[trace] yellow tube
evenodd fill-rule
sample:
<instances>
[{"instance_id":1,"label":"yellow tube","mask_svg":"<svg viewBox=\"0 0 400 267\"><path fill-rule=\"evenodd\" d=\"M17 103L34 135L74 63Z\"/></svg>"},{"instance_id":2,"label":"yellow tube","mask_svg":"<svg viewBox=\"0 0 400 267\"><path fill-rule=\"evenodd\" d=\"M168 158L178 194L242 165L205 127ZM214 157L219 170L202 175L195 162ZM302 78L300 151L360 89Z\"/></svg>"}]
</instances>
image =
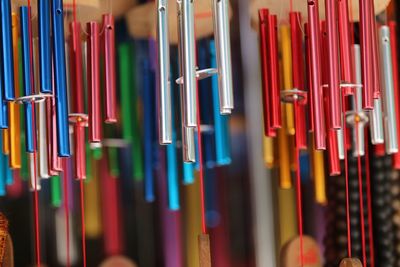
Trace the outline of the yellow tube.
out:
<instances>
[{"instance_id":1,"label":"yellow tube","mask_svg":"<svg viewBox=\"0 0 400 267\"><path fill-rule=\"evenodd\" d=\"M88 158L92 161L92 178L85 181L84 188L85 196L84 200L85 210L85 219L86 235L91 238L98 238L102 233L102 223L100 204L100 190L98 170L98 164L100 163L92 158Z\"/></svg>"},{"instance_id":2,"label":"yellow tube","mask_svg":"<svg viewBox=\"0 0 400 267\"><path fill-rule=\"evenodd\" d=\"M3 136L8 135L7 141L5 140L3 142L9 144L9 151L10 155L9 160L10 167L14 169L21 168L21 152L20 145L21 147L20 124L20 112L19 105L13 102L9 102L9 127L7 131ZM18 45L19 41L18 24L18 18L16 13L12 13L12 30L13 48L14 70L14 78L15 96L18 97L20 88L19 85L19 50Z\"/></svg>"},{"instance_id":3,"label":"yellow tube","mask_svg":"<svg viewBox=\"0 0 400 267\"><path fill-rule=\"evenodd\" d=\"M312 163L311 161L312 167L312 173L314 178L315 190L315 198L317 203L322 204L326 204L327 200L326 193L325 177L324 160L324 152L320 150L316 150L312 144Z\"/></svg>"},{"instance_id":4,"label":"yellow tube","mask_svg":"<svg viewBox=\"0 0 400 267\"><path fill-rule=\"evenodd\" d=\"M182 201L183 205L185 234L186 260L186 266L199 267L199 257L198 236L201 232L201 221L200 212L201 214L199 180L196 174L196 178L194 183L183 187L184 201Z\"/></svg>"},{"instance_id":5,"label":"yellow tube","mask_svg":"<svg viewBox=\"0 0 400 267\"><path fill-rule=\"evenodd\" d=\"M264 162L266 167L269 168L273 168L274 164L274 139L270 137L265 137L263 138Z\"/></svg>"},{"instance_id":6,"label":"yellow tube","mask_svg":"<svg viewBox=\"0 0 400 267\"><path fill-rule=\"evenodd\" d=\"M285 113L282 112L282 128L277 130L278 132L278 137L279 159L279 170L280 180L279 182L280 188L287 189L291 188L292 187L290 159L290 152L288 142L288 137L285 122L286 122L286 118Z\"/></svg>"},{"instance_id":7,"label":"yellow tube","mask_svg":"<svg viewBox=\"0 0 400 267\"><path fill-rule=\"evenodd\" d=\"M289 25L280 25L281 45L282 60L283 80L283 90L289 90L293 89L292 76L292 64L291 41L291 33ZM293 105L288 103L284 104L287 118L286 123L287 131L289 135L294 135L295 133L294 114L293 109Z\"/></svg>"}]
</instances>

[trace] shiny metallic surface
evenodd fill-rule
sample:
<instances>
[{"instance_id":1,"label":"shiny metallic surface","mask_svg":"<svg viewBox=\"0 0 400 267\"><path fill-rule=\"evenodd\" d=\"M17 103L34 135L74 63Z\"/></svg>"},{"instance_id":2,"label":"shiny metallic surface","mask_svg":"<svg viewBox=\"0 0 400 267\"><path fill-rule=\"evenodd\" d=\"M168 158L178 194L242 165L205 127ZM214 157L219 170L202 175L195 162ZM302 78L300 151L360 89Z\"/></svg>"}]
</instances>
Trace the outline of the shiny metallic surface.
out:
<instances>
[{"instance_id":1,"label":"shiny metallic surface","mask_svg":"<svg viewBox=\"0 0 400 267\"><path fill-rule=\"evenodd\" d=\"M354 157L361 156L365 155L365 143L364 128L364 124L358 122L353 129L352 139L353 155ZM354 66L355 66L354 70L355 82L360 83L362 82L361 67L361 54L359 45L353 45ZM363 112L362 107L362 87L355 87L355 93L352 98L352 102L353 110L358 113Z\"/></svg>"},{"instance_id":2,"label":"shiny metallic surface","mask_svg":"<svg viewBox=\"0 0 400 267\"><path fill-rule=\"evenodd\" d=\"M38 158L39 172L39 176L42 178L48 178L50 177L49 173L48 162L48 152L47 131L46 126L47 128L46 115L46 102L44 101L39 103L36 106L38 110L37 114L38 130Z\"/></svg>"},{"instance_id":3,"label":"shiny metallic surface","mask_svg":"<svg viewBox=\"0 0 400 267\"><path fill-rule=\"evenodd\" d=\"M45 93L52 93L51 68L51 41L50 14L50 0L38 0L38 24L39 46L39 58L40 62L39 66L40 72L40 92Z\"/></svg>"},{"instance_id":4,"label":"shiny metallic surface","mask_svg":"<svg viewBox=\"0 0 400 267\"><path fill-rule=\"evenodd\" d=\"M183 66L182 73L184 78L183 91L182 91L184 99L184 112L186 113L184 117L184 125L187 127L197 127L197 95L196 91L197 85L196 79L195 46L194 23L194 5L193 0L181 0L181 12L178 13L181 23L181 30L182 46L181 50L182 52L181 65Z\"/></svg>"},{"instance_id":5,"label":"shiny metallic surface","mask_svg":"<svg viewBox=\"0 0 400 267\"><path fill-rule=\"evenodd\" d=\"M57 137L58 155L61 157L69 157L71 153L70 152L69 136L68 113L67 85L66 76L65 48L64 33L63 0L53 0L51 5L52 21L53 53L54 51L54 70L55 88L54 86L56 104L57 132Z\"/></svg>"},{"instance_id":6,"label":"shiny metallic surface","mask_svg":"<svg viewBox=\"0 0 400 267\"><path fill-rule=\"evenodd\" d=\"M194 162L196 161L195 144L195 129L191 127L183 127L182 130L182 140L183 160L185 162Z\"/></svg>"},{"instance_id":7,"label":"shiny metallic surface","mask_svg":"<svg viewBox=\"0 0 400 267\"><path fill-rule=\"evenodd\" d=\"M383 94L384 128L385 136L386 154L392 154L398 152L397 128L395 107L394 100L393 70L392 69L390 39L390 30L388 26L382 26L379 30L379 42L381 66L381 86Z\"/></svg>"},{"instance_id":8,"label":"shiny metallic surface","mask_svg":"<svg viewBox=\"0 0 400 267\"><path fill-rule=\"evenodd\" d=\"M11 1L12 0L2 0L0 1L1 39L1 47L2 69L2 84L3 82L2 95L3 99L9 101L14 100L15 96L14 85L14 72L12 38Z\"/></svg>"},{"instance_id":9,"label":"shiny metallic surface","mask_svg":"<svg viewBox=\"0 0 400 267\"><path fill-rule=\"evenodd\" d=\"M230 110L234 108L233 87L232 77L231 56L230 38L229 17L229 0L212 0L213 17L214 25L214 36L216 47L216 52L218 73L219 87L220 109L220 114L231 114Z\"/></svg>"},{"instance_id":10,"label":"shiny metallic surface","mask_svg":"<svg viewBox=\"0 0 400 267\"><path fill-rule=\"evenodd\" d=\"M158 101L159 130L159 143L163 145L172 143L172 113L171 98L170 71L170 62L168 28L168 0L158 0L157 5L157 34L158 56Z\"/></svg>"}]
</instances>

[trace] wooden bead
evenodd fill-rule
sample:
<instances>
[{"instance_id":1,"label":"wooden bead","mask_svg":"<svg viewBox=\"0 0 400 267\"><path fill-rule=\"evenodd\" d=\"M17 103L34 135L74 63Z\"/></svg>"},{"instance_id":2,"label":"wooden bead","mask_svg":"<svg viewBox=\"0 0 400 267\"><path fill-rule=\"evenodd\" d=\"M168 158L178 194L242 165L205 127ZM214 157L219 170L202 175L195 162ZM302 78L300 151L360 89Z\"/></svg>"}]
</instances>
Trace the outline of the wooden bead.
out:
<instances>
[{"instance_id":1,"label":"wooden bead","mask_svg":"<svg viewBox=\"0 0 400 267\"><path fill-rule=\"evenodd\" d=\"M342 260L339 266L340 267L362 267L362 264L360 260L355 258L346 258Z\"/></svg>"},{"instance_id":2,"label":"wooden bead","mask_svg":"<svg viewBox=\"0 0 400 267\"><path fill-rule=\"evenodd\" d=\"M300 237L298 236L285 244L281 251L281 265L279 266L286 267L322 267L322 264L320 250L315 240L311 237L307 236L303 236L303 260L304 265L301 265L300 248Z\"/></svg>"}]
</instances>

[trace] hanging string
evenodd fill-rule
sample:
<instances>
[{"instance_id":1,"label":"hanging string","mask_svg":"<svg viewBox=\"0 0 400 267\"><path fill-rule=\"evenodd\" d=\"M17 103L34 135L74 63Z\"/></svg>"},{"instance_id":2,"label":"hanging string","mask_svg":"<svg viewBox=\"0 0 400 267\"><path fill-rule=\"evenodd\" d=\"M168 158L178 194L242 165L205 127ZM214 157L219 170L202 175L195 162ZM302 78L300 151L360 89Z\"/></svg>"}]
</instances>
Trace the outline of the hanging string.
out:
<instances>
[{"instance_id":1,"label":"hanging string","mask_svg":"<svg viewBox=\"0 0 400 267\"><path fill-rule=\"evenodd\" d=\"M361 243L362 250L363 262L363 266L367 266L366 248L365 239L365 232L364 211L363 197L362 178L362 174L361 157L359 153L357 153L357 159L358 177L359 199L360 214L361 230L361 237L362 245ZM357 114L355 118L356 139L356 151L359 151L359 128L358 128L360 121L359 123L360 118ZM355 94L354 92L355 102L356 103L358 103L357 96L356 92Z\"/></svg>"},{"instance_id":2,"label":"hanging string","mask_svg":"<svg viewBox=\"0 0 400 267\"><path fill-rule=\"evenodd\" d=\"M296 155L296 162L297 166L296 173L296 191L297 205L298 227L300 242L300 257L301 267L305 266L304 265L303 241L303 224L302 203L301 183L300 166L300 156L299 141L300 143L299 136L299 132L300 118L299 116L295 116L295 120L296 144L295 146L296 150L295 157ZM296 99L294 103L295 107L296 111L299 104L297 100Z\"/></svg>"},{"instance_id":3,"label":"hanging string","mask_svg":"<svg viewBox=\"0 0 400 267\"><path fill-rule=\"evenodd\" d=\"M369 151L368 142L365 142L365 158L366 178L367 194L368 216L369 236L370 258L370 265L371 267L375 267L374 243L373 234L372 210L371 196L371 187L370 172ZM366 131L365 129L365 139L369 141L368 133L367 129Z\"/></svg>"}]
</instances>

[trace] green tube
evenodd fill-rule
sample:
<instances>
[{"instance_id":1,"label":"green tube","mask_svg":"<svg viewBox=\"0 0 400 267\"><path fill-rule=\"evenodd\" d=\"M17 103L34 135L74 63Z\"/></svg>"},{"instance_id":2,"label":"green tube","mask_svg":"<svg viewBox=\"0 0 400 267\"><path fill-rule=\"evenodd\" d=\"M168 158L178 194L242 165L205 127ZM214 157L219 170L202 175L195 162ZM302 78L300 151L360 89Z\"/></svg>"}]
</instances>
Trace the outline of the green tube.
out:
<instances>
[{"instance_id":1,"label":"green tube","mask_svg":"<svg viewBox=\"0 0 400 267\"><path fill-rule=\"evenodd\" d=\"M100 147L98 148L93 148L91 151L92 154L94 159L96 160L100 160L102 158L103 154L102 148Z\"/></svg>"},{"instance_id":2,"label":"green tube","mask_svg":"<svg viewBox=\"0 0 400 267\"><path fill-rule=\"evenodd\" d=\"M54 176L50 178L51 188L51 203L53 207L60 207L62 202L61 181L59 174L58 176Z\"/></svg>"},{"instance_id":3,"label":"green tube","mask_svg":"<svg viewBox=\"0 0 400 267\"><path fill-rule=\"evenodd\" d=\"M136 84L134 81L136 71L134 58L135 54L133 48L130 43L123 43L118 46L120 85L121 95L122 125L123 125L122 129L123 139L127 140L131 144L133 161L133 176L136 181L141 181L143 178L143 161L141 136L139 124L138 101Z\"/></svg>"}]
</instances>

